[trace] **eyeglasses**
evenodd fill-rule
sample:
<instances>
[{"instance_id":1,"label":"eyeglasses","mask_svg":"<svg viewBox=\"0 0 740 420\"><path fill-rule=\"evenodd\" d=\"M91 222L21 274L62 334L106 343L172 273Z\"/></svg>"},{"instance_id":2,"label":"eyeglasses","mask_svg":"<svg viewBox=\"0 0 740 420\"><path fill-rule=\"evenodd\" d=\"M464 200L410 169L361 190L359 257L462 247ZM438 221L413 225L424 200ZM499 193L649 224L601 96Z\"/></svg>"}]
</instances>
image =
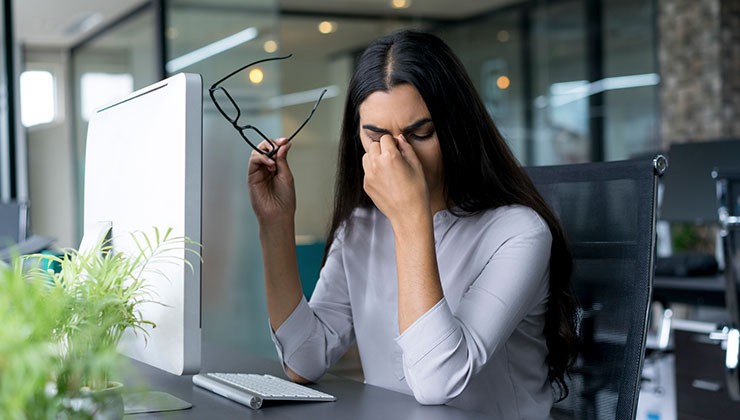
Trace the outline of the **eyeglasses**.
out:
<instances>
[{"instance_id":1,"label":"eyeglasses","mask_svg":"<svg viewBox=\"0 0 740 420\"><path fill-rule=\"evenodd\" d=\"M242 115L241 109L228 91L223 87L219 85L231 77L251 66L268 61L283 60L291 57L292 54L280 57L272 57L259 60L246 65L236 70L214 83L209 89L209 94L214 104L218 110L240 134L243 139L256 151L271 158L276 153L279 147L273 140L264 134L256 127L250 124L240 125L239 120ZM324 89L317 100L305 121L287 138L287 141L292 140L308 122L312 117L327 90ZM265 140L271 149L268 150L262 150L246 136L246 130L252 130Z\"/></svg>"}]
</instances>

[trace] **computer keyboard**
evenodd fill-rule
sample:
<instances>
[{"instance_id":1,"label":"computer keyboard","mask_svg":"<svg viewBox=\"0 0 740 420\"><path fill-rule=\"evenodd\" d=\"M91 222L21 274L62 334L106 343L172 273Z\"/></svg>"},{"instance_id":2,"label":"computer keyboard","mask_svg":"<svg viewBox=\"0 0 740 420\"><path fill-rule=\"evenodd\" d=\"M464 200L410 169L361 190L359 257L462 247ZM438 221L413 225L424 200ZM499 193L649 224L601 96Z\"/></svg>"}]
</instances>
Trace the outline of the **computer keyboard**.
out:
<instances>
[{"instance_id":1,"label":"computer keyboard","mask_svg":"<svg viewBox=\"0 0 740 420\"><path fill-rule=\"evenodd\" d=\"M270 375L235 373L207 373L195 375L192 380L194 384L254 409L259 409L265 400L308 401L336 401L334 396Z\"/></svg>"}]
</instances>

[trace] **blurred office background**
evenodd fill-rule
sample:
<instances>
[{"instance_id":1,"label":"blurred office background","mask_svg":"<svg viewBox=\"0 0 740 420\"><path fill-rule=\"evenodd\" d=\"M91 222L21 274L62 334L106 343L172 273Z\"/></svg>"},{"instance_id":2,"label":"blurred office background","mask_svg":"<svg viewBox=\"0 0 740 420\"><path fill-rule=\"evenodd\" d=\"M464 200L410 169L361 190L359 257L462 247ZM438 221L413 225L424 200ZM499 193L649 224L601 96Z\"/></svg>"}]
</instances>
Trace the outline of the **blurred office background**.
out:
<instances>
[{"instance_id":1,"label":"blurred office background","mask_svg":"<svg viewBox=\"0 0 740 420\"><path fill-rule=\"evenodd\" d=\"M291 53L294 57L246 71L227 83L253 124L272 137L292 132L307 115L322 88L329 89L314 118L294 141L290 159L295 176L298 197L297 232L308 262L303 265L308 294L316 267L309 255L320 249L330 214L338 136L346 87L357 57L371 39L401 28L421 28L442 36L462 58L490 113L523 166L626 159L666 150L671 143L740 137L740 0L465 0L372 0L352 1L330 0L1 0L0 18L3 40L0 62L0 198L30 203L30 229L35 233L56 237L58 247L77 247L81 237L83 179L86 124L91 112L108 101L180 71L201 73L206 88L235 68L260 58ZM204 96L203 311L204 339L276 357L268 335L257 227L249 204L245 178L249 149Z\"/></svg>"}]
</instances>

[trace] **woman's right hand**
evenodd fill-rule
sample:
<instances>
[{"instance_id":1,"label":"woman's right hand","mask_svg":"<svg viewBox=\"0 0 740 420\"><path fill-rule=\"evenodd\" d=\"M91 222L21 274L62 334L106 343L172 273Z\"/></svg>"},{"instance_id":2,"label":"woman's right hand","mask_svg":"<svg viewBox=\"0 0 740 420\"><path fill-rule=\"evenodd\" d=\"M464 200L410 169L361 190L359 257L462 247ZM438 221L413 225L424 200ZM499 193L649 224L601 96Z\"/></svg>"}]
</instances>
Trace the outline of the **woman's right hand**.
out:
<instances>
[{"instance_id":1,"label":"woman's right hand","mask_svg":"<svg viewBox=\"0 0 740 420\"><path fill-rule=\"evenodd\" d=\"M284 137L274 141L279 147L275 155L271 158L252 150L249 161L248 170L248 184L251 203L258 220L261 226L292 222L295 216L296 202L294 180L287 162L287 154L291 145ZM266 140L259 144L260 150L269 150L270 146Z\"/></svg>"}]
</instances>

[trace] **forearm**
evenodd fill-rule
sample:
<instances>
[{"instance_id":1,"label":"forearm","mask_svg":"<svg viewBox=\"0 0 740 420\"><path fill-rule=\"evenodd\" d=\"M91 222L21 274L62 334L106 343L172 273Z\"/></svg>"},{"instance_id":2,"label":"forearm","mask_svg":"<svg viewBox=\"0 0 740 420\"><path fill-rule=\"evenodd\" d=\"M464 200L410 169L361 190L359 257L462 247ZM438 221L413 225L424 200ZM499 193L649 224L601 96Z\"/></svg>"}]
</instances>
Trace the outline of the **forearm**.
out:
<instances>
[{"instance_id":1,"label":"forearm","mask_svg":"<svg viewBox=\"0 0 740 420\"><path fill-rule=\"evenodd\" d=\"M403 358L405 378L415 397L421 404L445 404L460 394L466 387L472 375L472 370L478 358L475 351L468 348L469 343L446 301L442 299L419 320L403 334L398 337L396 341L403 351Z\"/></svg>"},{"instance_id":2,"label":"forearm","mask_svg":"<svg viewBox=\"0 0 740 420\"><path fill-rule=\"evenodd\" d=\"M430 212L422 212L419 217L409 217L406 222L394 225L397 270L398 276L398 314L399 332L403 333L406 329L442 299L443 295L437 263L434 236L432 217Z\"/></svg>"},{"instance_id":3,"label":"forearm","mask_svg":"<svg viewBox=\"0 0 740 420\"><path fill-rule=\"evenodd\" d=\"M298 270L296 253L295 232L294 224L292 220L285 223L278 223L268 226L260 226L260 236L263 258L267 304L271 327L275 332L295 309L302 297L302 292Z\"/></svg>"}]
</instances>

